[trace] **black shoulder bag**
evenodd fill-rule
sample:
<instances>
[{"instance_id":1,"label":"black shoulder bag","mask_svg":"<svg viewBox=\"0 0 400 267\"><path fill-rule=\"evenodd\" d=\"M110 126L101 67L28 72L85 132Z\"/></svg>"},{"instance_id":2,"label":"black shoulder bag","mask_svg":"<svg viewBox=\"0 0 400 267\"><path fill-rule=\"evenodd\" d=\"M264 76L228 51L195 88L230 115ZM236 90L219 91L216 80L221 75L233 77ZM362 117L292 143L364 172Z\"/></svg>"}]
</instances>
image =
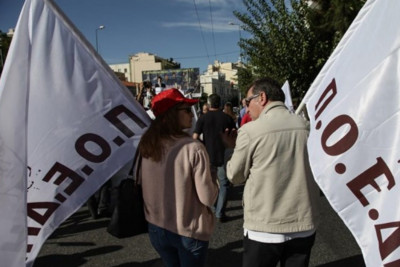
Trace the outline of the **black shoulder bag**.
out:
<instances>
[{"instance_id":1,"label":"black shoulder bag","mask_svg":"<svg viewBox=\"0 0 400 267\"><path fill-rule=\"evenodd\" d=\"M148 232L147 223L144 212L144 204L141 185L139 182L139 170L141 163L141 157L137 151L131 173L132 173L136 166L135 179L127 178L121 181L118 190L118 196L116 205L109 224L106 231L117 238L125 238Z\"/></svg>"}]
</instances>

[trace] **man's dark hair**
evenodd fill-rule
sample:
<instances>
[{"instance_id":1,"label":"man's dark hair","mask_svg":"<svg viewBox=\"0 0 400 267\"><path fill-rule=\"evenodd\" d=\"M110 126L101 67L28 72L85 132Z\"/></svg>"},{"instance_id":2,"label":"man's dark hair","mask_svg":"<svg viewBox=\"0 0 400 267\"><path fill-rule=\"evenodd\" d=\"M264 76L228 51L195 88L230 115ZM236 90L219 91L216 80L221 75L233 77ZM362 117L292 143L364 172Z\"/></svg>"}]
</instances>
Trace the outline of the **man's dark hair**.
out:
<instances>
[{"instance_id":1,"label":"man's dark hair","mask_svg":"<svg viewBox=\"0 0 400 267\"><path fill-rule=\"evenodd\" d=\"M211 94L208 98L208 103L209 103L211 108L220 108L221 103L221 99L219 95L217 94Z\"/></svg>"},{"instance_id":2,"label":"man's dark hair","mask_svg":"<svg viewBox=\"0 0 400 267\"><path fill-rule=\"evenodd\" d=\"M144 81L143 84L143 88L152 88L152 83L149 81Z\"/></svg>"},{"instance_id":3,"label":"man's dark hair","mask_svg":"<svg viewBox=\"0 0 400 267\"><path fill-rule=\"evenodd\" d=\"M231 102L227 102L226 101L225 106L233 107L232 103Z\"/></svg>"},{"instance_id":4,"label":"man's dark hair","mask_svg":"<svg viewBox=\"0 0 400 267\"><path fill-rule=\"evenodd\" d=\"M279 84L279 83L272 79L268 77L267 77L256 80L252 83L247 90L247 93L253 86L253 95L258 94L262 91L263 92L265 93L270 101L280 101L285 102L285 97L284 93Z\"/></svg>"}]
</instances>

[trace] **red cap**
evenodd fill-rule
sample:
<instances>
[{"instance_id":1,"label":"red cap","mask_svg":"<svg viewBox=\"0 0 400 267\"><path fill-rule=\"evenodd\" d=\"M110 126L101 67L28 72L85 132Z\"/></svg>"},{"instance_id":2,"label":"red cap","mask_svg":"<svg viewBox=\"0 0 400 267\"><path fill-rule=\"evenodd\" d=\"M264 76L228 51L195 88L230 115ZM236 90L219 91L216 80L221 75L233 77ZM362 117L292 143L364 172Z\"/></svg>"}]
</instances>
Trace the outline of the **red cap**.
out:
<instances>
[{"instance_id":1,"label":"red cap","mask_svg":"<svg viewBox=\"0 0 400 267\"><path fill-rule=\"evenodd\" d=\"M163 114L168 110L176 105L180 103L185 103L191 105L197 104L196 103L200 100L185 98L184 96L179 90L175 88L171 88L163 91L156 95L152 100L152 109L153 113L156 117Z\"/></svg>"}]
</instances>

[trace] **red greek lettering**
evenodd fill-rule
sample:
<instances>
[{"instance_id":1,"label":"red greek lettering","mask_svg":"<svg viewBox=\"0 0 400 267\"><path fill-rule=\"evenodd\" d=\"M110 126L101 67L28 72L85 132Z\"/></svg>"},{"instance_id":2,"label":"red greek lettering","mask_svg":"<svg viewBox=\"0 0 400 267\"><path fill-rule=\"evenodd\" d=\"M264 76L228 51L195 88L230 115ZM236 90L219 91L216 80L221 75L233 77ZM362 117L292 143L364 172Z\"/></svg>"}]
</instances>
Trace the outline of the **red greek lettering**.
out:
<instances>
[{"instance_id":1,"label":"red greek lettering","mask_svg":"<svg viewBox=\"0 0 400 267\"><path fill-rule=\"evenodd\" d=\"M368 185L372 186L379 192L381 191L380 187L375 181L376 178L382 175L386 177L389 183L387 187L389 190L395 185L395 181L393 175L384 160L380 157L377 158L377 163L372 166L349 182L347 184L348 187L361 203L365 208L369 203L365 196L361 191L361 189Z\"/></svg>"}]
</instances>

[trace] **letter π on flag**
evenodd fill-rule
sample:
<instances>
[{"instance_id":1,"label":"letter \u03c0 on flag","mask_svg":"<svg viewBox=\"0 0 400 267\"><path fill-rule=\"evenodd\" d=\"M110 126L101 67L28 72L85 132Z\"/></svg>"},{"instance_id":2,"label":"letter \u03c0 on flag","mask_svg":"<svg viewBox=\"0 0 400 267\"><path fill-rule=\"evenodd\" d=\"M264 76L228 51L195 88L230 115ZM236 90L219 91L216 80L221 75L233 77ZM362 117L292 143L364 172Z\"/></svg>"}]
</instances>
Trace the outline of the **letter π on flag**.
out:
<instances>
[{"instance_id":1,"label":"letter \u03c0 on flag","mask_svg":"<svg viewBox=\"0 0 400 267\"><path fill-rule=\"evenodd\" d=\"M397 205L400 201L400 95L400 1L390 0L386 1L368 0L313 83L304 99L310 119L311 128L308 145L311 166L315 178L330 203L351 231L361 249L367 266L373 267L380 266L392 267L400 265L400 210Z\"/></svg>"},{"instance_id":2,"label":"letter \u03c0 on flag","mask_svg":"<svg viewBox=\"0 0 400 267\"><path fill-rule=\"evenodd\" d=\"M83 205L96 190L123 167L132 160L141 136L149 124L150 119L144 110L79 32L51 0L26 0L20 15L4 69L0 81L0 204L0 253L1 265L10 267L26 265L31 266L43 243L61 223Z\"/></svg>"}]
</instances>

